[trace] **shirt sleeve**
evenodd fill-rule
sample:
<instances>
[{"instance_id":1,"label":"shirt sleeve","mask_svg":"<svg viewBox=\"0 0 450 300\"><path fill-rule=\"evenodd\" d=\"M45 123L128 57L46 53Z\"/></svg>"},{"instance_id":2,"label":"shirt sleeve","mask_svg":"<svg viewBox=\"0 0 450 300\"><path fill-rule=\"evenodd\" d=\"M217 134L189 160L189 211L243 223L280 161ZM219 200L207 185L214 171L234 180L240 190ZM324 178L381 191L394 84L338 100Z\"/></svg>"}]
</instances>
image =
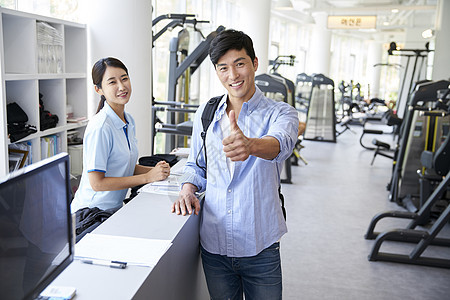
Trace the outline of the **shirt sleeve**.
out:
<instances>
[{"instance_id":1,"label":"shirt sleeve","mask_svg":"<svg viewBox=\"0 0 450 300\"><path fill-rule=\"evenodd\" d=\"M87 133L85 137L84 148L86 155L85 159L87 172L98 171L106 173L108 157L109 157L111 142L108 136L107 131L107 126L103 126L95 128Z\"/></svg>"},{"instance_id":2,"label":"shirt sleeve","mask_svg":"<svg viewBox=\"0 0 450 300\"><path fill-rule=\"evenodd\" d=\"M190 154L185 165L183 174L181 178L181 186L185 183L190 183L194 185L198 188L198 192L203 192L206 188L206 174L205 170L200 167L206 168L205 159L203 145L203 140L201 136L203 129L201 121L201 116L204 110L205 104L202 105L204 106L200 106L194 116L193 128L191 140ZM209 132L211 130L211 126L208 129Z\"/></svg>"},{"instance_id":3,"label":"shirt sleeve","mask_svg":"<svg viewBox=\"0 0 450 300\"><path fill-rule=\"evenodd\" d=\"M296 142L298 138L298 123L299 125L298 113L295 108L286 103L278 102L276 106L277 106L276 113L271 117L268 133L264 136L271 136L277 139L280 145L280 151L278 155L272 160L276 162L281 162L287 159L291 155Z\"/></svg>"}]
</instances>

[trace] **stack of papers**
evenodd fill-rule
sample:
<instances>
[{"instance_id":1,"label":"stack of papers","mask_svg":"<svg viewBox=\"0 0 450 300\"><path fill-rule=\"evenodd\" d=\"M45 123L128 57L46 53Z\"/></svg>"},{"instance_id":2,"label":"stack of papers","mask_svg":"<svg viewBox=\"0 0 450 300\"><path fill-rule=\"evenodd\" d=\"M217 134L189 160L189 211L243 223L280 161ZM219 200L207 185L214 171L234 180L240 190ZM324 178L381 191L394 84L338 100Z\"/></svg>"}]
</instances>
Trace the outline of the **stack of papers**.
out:
<instances>
[{"instance_id":1,"label":"stack of papers","mask_svg":"<svg viewBox=\"0 0 450 300\"><path fill-rule=\"evenodd\" d=\"M78 242L75 246L75 259L91 259L109 261L116 261L125 262L129 265L133 265L150 267L154 267L160 259L170 247L172 244L170 240L163 240L139 238L107 235L89 233Z\"/></svg>"},{"instance_id":2,"label":"stack of papers","mask_svg":"<svg viewBox=\"0 0 450 300\"><path fill-rule=\"evenodd\" d=\"M177 196L179 193L180 189L180 185L177 180L177 176L171 174L168 178L162 181L158 181L150 183L142 187L139 191L140 192L144 192L161 194L168 195L173 195Z\"/></svg>"},{"instance_id":3,"label":"stack of papers","mask_svg":"<svg viewBox=\"0 0 450 300\"><path fill-rule=\"evenodd\" d=\"M189 156L190 152L190 148L176 148L172 150L173 151L169 153L175 155L177 155L175 156L186 158Z\"/></svg>"},{"instance_id":4,"label":"stack of papers","mask_svg":"<svg viewBox=\"0 0 450 300\"><path fill-rule=\"evenodd\" d=\"M187 158L181 158L178 163L173 166L170 171L171 175L174 175L179 176L183 175L184 171L184 167L187 161Z\"/></svg>"}]
</instances>

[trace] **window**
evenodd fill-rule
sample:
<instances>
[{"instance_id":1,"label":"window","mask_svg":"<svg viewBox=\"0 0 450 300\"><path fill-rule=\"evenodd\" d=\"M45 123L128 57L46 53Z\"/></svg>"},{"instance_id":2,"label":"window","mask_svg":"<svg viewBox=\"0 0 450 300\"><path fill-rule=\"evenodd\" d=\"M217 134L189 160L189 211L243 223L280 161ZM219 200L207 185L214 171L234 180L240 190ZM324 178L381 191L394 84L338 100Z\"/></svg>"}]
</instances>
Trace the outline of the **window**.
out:
<instances>
[{"instance_id":1,"label":"window","mask_svg":"<svg viewBox=\"0 0 450 300\"><path fill-rule=\"evenodd\" d=\"M79 0L0 0L0 6L11 9L13 9L36 14L77 22L81 22L80 16L82 15L79 6Z\"/></svg>"}]
</instances>

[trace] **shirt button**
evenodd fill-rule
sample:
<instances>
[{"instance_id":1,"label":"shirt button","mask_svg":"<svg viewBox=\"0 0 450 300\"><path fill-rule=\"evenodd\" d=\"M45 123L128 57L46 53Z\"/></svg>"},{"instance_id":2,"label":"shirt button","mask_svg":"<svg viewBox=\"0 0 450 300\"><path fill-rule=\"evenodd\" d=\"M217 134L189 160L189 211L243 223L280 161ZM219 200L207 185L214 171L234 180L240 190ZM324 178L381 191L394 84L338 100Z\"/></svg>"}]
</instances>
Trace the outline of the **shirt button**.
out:
<instances>
[{"instance_id":1,"label":"shirt button","mask_svg":"<svg viewBox=\"0 0 450 300\"><path fill-rule=\"evenodd\" d=\"M228 192L231 193L231 189L228 189Z\"/></svg>"}]
</instances>

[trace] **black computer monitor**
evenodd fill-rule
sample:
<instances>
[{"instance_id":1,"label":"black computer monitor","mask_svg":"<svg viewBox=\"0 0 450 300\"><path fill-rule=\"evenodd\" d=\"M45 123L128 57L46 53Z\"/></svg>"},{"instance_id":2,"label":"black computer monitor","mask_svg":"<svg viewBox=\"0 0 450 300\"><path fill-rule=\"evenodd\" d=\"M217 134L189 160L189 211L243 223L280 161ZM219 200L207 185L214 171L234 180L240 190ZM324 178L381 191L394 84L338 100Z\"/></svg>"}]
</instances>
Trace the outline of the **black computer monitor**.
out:
<instances>
[{"instance_id":1,"label":"black computer monitor","mask_svg":"<svg viewBox=\"0 0 450 300\"><path fill-rule=\"evenodd\" d=\"M70 190L69 157L65 152L18 170L10 174L6 178L0 179L0 298L9 300L18 299L35 299L47 285L73 261L74 248L72 235L72 225L70 209L71 194Z\"/></svg>"}]
</instances>

